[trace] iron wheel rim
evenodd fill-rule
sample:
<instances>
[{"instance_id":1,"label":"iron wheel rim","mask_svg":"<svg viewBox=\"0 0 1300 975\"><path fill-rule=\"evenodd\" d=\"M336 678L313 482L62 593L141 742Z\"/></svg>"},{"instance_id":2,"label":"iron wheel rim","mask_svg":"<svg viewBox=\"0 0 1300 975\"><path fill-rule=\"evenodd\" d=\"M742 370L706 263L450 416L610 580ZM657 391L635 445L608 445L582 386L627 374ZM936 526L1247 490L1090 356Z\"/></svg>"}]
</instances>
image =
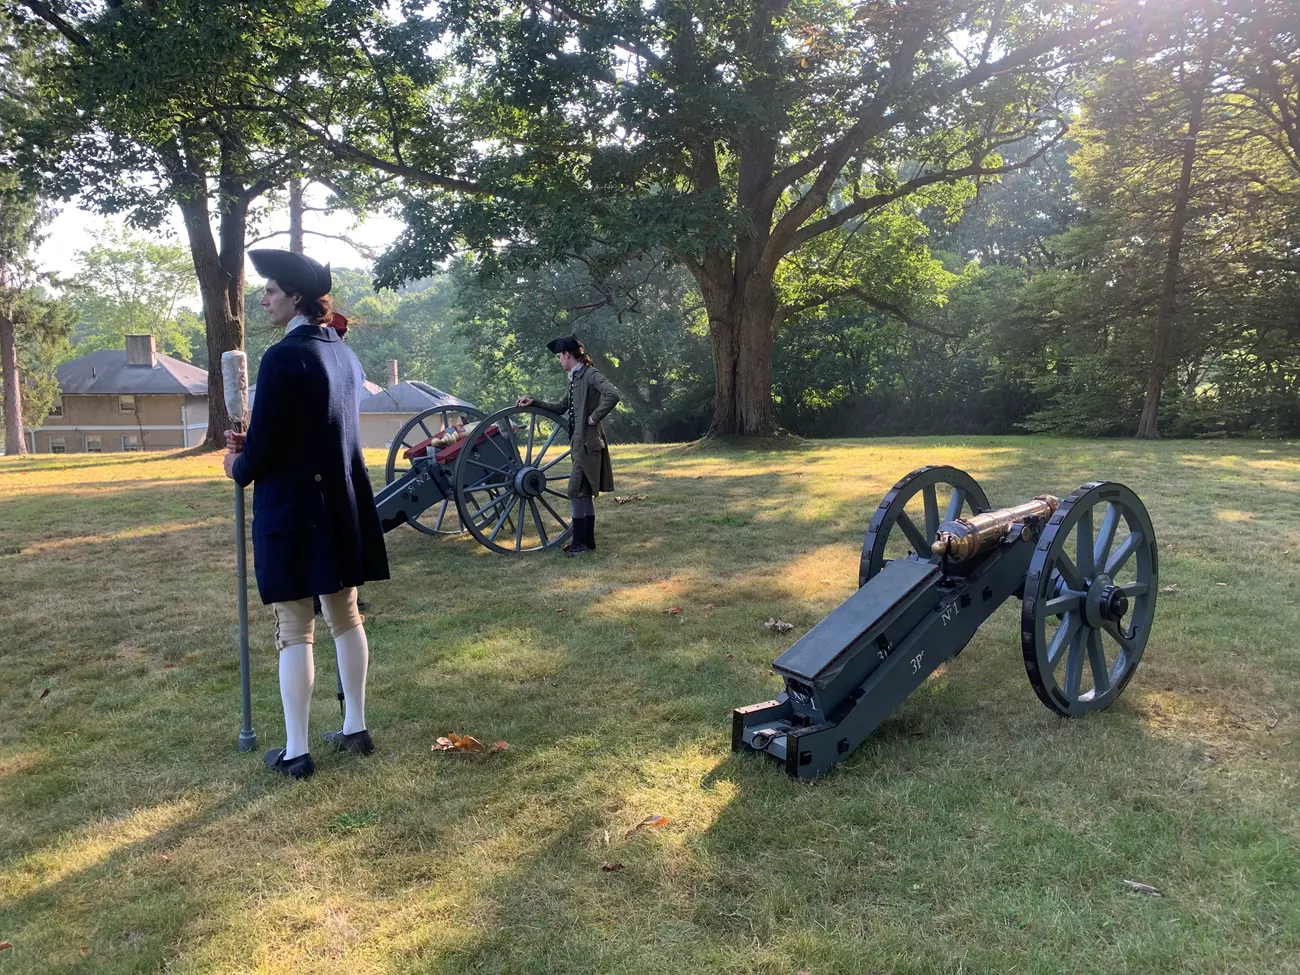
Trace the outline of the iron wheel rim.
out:
<instances>
[{"instance_id":1,"label":"iron wheel rim","mask_svg":"<svg viewBox=\"0 0 1300 975\"><path fill-rule=\"evenodd\" d=\"M1058 714L1074 717L1110 707L1135 675L1154 623L1158 586L1158 548L1154 528L1143 503L1130 488L1115 482L1096 481L1084 485L1064 500L1040 536L1026 579L1022 612L1022 651L1027 672L1038 699ZM1121 615L1106 610L1115 590L1123 593L1129 605Z\"/></svg>"},{"instance_id":2,"label":"iron wheel rim","mask_svg":"<svg viewBox=\"0 0 1300 975\"><path fill-rule=\"evenodd\" d=\"M438 418L442 429L446 428L451 415L462 416L462 422L481 421L486 415L470 406L430 408L414 416L402 426L390 445L385 468L385 484L389 484L411 470L413 465L401 456L404 451L425 439L436 436L442 430L434 431L429 421ZM452 535L465 531L453 499L444 499L406 523L426 535Z\"/></svg>"},{"instance_id":3,"label":"iron wheel rim","mask_svg":"<svg viewBox=\"0 0 1300 975\"><path fill-rule=\"evenodd\" d=\"M977 481L964 471L947 465L930 465L916 469L896 483L881 502L872 518L864 542L860 563L859 587L863 586L890 561L887 550L894 529L898 527L912 547L906 558L938 564L939 559L928 550L940 523L960 517L965 513L977 514L991 509L987 497ZM922 497L924 526L919 528L906 510L906 505L918 496ZM947 487L944 499L940 501L940 484ZM924 555L919 554L917 548L924 548Z\"/></svg>"},{"instance_id":4,"label":"iron wheel rim","mask_svg":"<svg viewBox=\"0 0 1300 975\"><path fill-rule=\"evenodd\" d=\"M460 521L482 546L503 554L520 554L558 547L573 533L567 493L554 486L569 479L568 467L559 472L561 463L571 455L567 422L557 414L532 406L506 408L486 418L461 450L451 479ZM488 439L481 434L496 424L500 432Z\"/></svg>"}]
</instances>

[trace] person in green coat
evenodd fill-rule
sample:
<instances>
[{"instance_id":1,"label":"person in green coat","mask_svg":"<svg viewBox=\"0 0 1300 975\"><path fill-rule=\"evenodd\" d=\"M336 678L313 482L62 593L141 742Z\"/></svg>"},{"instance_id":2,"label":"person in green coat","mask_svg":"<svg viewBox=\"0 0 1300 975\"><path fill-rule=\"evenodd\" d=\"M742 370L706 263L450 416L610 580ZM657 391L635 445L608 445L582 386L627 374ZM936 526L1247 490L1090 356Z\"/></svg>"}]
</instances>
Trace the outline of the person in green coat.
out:
<instances>
[{"instance_id":1,"label":"person in green coat","mask_svg":"<svg viewBox=\"0 0 1300 975\"><path fill-rule=\"evenodd\" d=\"M573 539L565 551L571 556L595 550L594 525L594 499L599 493L612 491L614 487L610 455L602 421L621 400L618 391L594 366L575 335L553 339L548 345L569 377L567 390L560 402L554 403L526 396L517 400L519 407L535 406L566 417L569 425L572 468L568 488L573 520Z\"/></svg>"}]
</instances>

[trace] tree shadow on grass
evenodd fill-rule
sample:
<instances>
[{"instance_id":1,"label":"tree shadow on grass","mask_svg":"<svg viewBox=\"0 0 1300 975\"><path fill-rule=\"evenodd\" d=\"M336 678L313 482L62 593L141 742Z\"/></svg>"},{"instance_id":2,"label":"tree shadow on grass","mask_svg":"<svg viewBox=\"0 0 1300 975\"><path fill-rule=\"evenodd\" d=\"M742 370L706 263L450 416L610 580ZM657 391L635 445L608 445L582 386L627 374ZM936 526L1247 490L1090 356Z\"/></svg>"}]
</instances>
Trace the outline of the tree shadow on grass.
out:
<instances>
[{"instance_id":1,"label":"tree shadow on grass","mask_svg":"<svg viewBox=\"0 0 1300 975\"><path fill-rule=\"evenodd\" d=\"M1192 694L1226 635L1213 626L1186 644L1155 637L1136 679L1112 710L1079 723L1056 720L1032 696L1020 662L1014 612L996 615L961 657L920 689L838 773L810 787L789 782L774 765L729 754L729 709L771 695L770 660L856 586L857 548L882 491L927 453L975 470L995 503L1008 504L1124 464L1105 447L1056 450L995 444L979 449L836 447L764 462L729 456L717 476L669 458L621 472L620 493L646 493L646 502L598 506L598 556L570 562L554 551L513 559L492 555L468 538L432 539L404 529L388 537L395 580L366 589L373 656L369 712L381 749L372 762L325 761L315 782L289 787L232 751L237 724L230 533L215 527L179 531L176 546L124 540L84 545L85 565L59 563L68 548L37 555L23 592L39 602L92 565L84 605L68 604L65 634L32 628L1 663L19 679L0 694L10 722L0 741L40 755L5 778L4 822L21 825L2 844L5 874L51 850L50 881L0 900L4 936L62 961L85 930L96 932L103 969L239 970L253 964L303 971L947 971L953 968L1059 970L1061 957L1081 958L1075 970L1178 969L1172 945L1188 945L1201 970L1278 968L1289 950L1296 856L1278 840L1297 825L1284 791L1253 782L1250 747L1282 763L1288 741L1254 726L1199 741L1196 724L1160 725L1152 708L1170 696L1196 711L1254 679L1240 661L1234 685ZM141 563L160 581L190 542L197 569L171 600L162 585L142 630L185 628L175 647L104 653L95 626ZM1159 523L1183 528L1195 505L1161 483L1179 461L1156 450L1131 486L1152 497ZM254 654L255 722L267 746L279 738L273 654ZM175 820L93 857L102 822L129 821L135 809L178 809ZM510 741L509 751L485 758L430 753L433 738L451 731ZM83 497L55 497L42 532L69 524L68 541L96 518ZM321 638L313 732L333 725L329 645ZM200 520L226 511L226 492L188 484L174 489ZM31 682L70 654L79 660L43 700ZM1214 614L1192 600L1172 604L1179 633ZM1167 898L1142 900L1118 885L1117 875L1166 887ZM778 638L760 624L768 613L786 613L801 629ZM836 463L847 468L840 483L824 472L810 489L807 470ZM77 847L85 861L59 874L58 850ZM132 485L131 513L158 494ZM668 827L634 829L649 814L667 815ZM1151 676L1178 676L1172 693Z\"/></svg>"}]
</instances>

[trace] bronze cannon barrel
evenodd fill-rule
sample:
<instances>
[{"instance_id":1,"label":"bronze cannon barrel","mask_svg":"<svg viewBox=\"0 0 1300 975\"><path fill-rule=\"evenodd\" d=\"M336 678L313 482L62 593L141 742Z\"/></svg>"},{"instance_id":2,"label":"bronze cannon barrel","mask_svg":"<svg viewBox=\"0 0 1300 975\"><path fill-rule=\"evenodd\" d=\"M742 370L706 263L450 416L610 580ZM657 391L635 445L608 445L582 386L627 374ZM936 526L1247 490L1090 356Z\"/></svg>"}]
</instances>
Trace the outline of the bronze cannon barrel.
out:
<instances>
[{"instance_id":1,"label":"bronze cannon barrel","mask_svg":"<svg viewBox=\"0 0 1300 975\"><path fill-rule=\"evenodd\" d=\"M1015 526L1032 519L1046 521L1056 510L1060 502L1055 496L1041 495L1028 502L1012 507L975 514L970 517L945 522L939 526L931 548L934 555L958 562L968 559L976 554L1002 542Z\"/></svg>"}]
</instances>

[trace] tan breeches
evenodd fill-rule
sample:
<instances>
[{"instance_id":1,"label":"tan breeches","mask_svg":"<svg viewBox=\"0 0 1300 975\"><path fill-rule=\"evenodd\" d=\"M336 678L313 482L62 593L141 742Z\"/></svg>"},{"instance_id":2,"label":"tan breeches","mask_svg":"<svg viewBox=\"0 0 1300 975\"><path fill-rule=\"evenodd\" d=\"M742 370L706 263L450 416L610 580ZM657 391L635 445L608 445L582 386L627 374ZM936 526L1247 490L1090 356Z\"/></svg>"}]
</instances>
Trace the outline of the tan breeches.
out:
<instances>
[{"instance_id":1,"label":"tan breeches","mask_svg":"<svg viewBox=\"0 0 1300 975\"><path fill-rule=\"evenodd\" d=\"M278 651L290 646L313 643L315 626L313 598L309 597L298 600L272 603L275 622L275 646ZM320 596L323 615L334 639L362 624L364 619L357 610L357 588L349 587L336 593Z\"/></svg>"}]
</instances>

